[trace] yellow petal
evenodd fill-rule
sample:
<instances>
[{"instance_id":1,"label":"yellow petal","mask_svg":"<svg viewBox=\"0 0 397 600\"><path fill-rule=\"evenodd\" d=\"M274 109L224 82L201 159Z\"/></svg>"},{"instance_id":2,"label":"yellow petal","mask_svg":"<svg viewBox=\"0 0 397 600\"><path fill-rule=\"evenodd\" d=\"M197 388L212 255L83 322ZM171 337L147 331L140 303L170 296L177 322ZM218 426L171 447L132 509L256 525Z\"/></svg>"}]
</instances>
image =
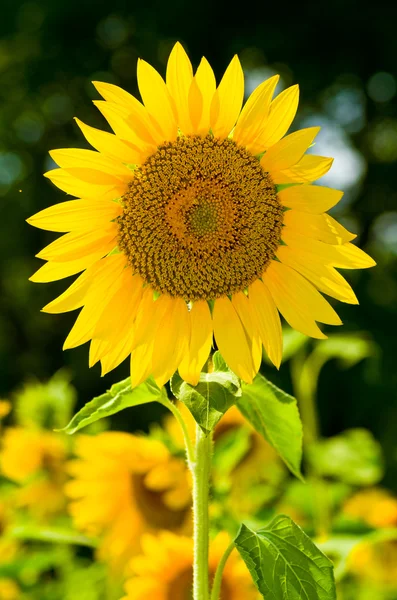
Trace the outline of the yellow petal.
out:
<instances>
[{"instance_id":1,"label":"yellow petal","mask_svg":"<svg viewBox=\"0 0 397 600\"><path fill-rule=\"evenodd\" d=\"M314 321L340 326L341 322L335 311L314 287L304 278L291 268L279 262L272 261L263 276L263 280L269 289L278 308L292 328L312 337L324 337Z\"/></svg>"},{"instance_id":2,"label":"yellow petal","mask_svg":"<svg viewBox=\"0 0 397 600\"><path fill-rule=\"evenodd\" d=\"M311 144L320 130L320 127L312 127L297 131L285 137L267 150L261 161L262 168L266 171L272 173L289 168L298 162Z\"/></svg>"},{"instance_id":3,"label":"yellow petal","mask_svg":"<svg viewBox=\"0 0 397 600\"><path fill-rule=\"evenodd\" d=\"M120 105L103 101L93 101L94 105L99 109L117 136L122 139L132 144L141 150L142 155L146 156L150 152L154 152L157 146L157 136L155 127L152 125L148 115L144 107L138 102L135 113L131 113L131 111ZM159 139L162 139L162 135Z\"/></svg>"},{"instance_id":4,"label":"yellow petal","mask_svg":"<svg viewBox=\"0 0 397 600\"><path fill-rule=\"evenodd\" d=\"M89 267L103 256L102 250L94 253L86 255L73 261L63 262L50 261L45 264L29 278L30 281L38 283L45 283L62 279L80 272Z\"/></svg>"},{"instance_id":5,"label":"yellow petal","mask_svg":"<svg viewBox=\"0 0 397 600\"><path fill-rule=\"evenodd\" d=\"M282 234L282 238L285 243L293 249L300 250L306 252L311 255L311 260L330 266L347 269L366 268L372 267L376 264L374 260L362 250L350 243L339 245L332 245L300 235L284 227Z\"/></svg>"},{"instance_id":6,"label":"yellow petal","mask_svg":"<svg viewBox=\"0 0 397 600\"><path fill-rule=\"evenodd\" d=\"M248 342L252 358L255 376L259 370L262 358L262 343L259 334L257 323L254 317L251 305L247 297L242 291L232 296L232 304L238 315L242 324L247 337Z\"/></svg>"},{"instance_id":7,"label":"yellow petal","mask_svg":"<svg viewBox=\"0 0 397 600\"><path fill-rule=\"evenodd\" d=\"M302 158L296 165L290 168L279 172L275 183L290 183L294 182L299 183L310 183L319 179L329 171L333 163L333 158L319 156L310 154L306 154Z\"/></svg>"},{"instance_id":8,"label":"yellow petal","mask_svg":"<svg viewBox=\"0 0 397 600\"><path fill-rule=\"evenodd\" d=\"M144 281L139 275L133 275L130 268L126 268L122 273L119 279L117 292L103 313L101 320L97 325L94 334L96 338L109 341L112 345L116 342L129 318L132 317L132 324L135 320L142 296Z\"/></svg>"},{"instance_id":9,"label":"yellow petal","mask_svg":"<svg viewBox=\"0 0 397 600\"><path fill-rule=\"evenodd\" d=\"M58 168L44 174L44 176L48 178L60 189L73 196L90 199L91 198L99 200L113 200L122 196L125 191L125 184L120 181L114 185L99 185L85 182L73 176L65 170Z\"/></svg>"},{"instance_id":10,"label":"yellow petal","mask_svg":"<svg viewBox=\"0 0 397 600\"><path fill-rule=\"evenodd\" d=\"M75 310L83 306L85 297L93 276L98 268L98 260L93 266L82 273L66 291L57 298L45 306L42 310L45 312L53 314L61 313Z\"/></svg>"},{"instance_id":11,"label":"yellow petal","mask_svg":"<svg viewBox=\"0 0 397 600\"><path fill-rule=\"evenodd\" d=\"M244 77L240 62L236 54L226 70L213 98L210 111L210 120L211 128L215 137L222 138L226 138L232 130L237 120L241 110L244 94Z\"/></svg>"},{"instance_id":12,"label":"yellow petal","mask_svg":"<svg viewBox=\"0 0 397 600\"><path fill-rule=\"evenodd\" d=\"M282 359L282 332L280 318L276 306L272 297L264 283L258 279L254 283L249 286L249 299L258 328L261 339L269 358L278 369Z\"/></svg>"},{"instance_id":13,"label":"yellow petal","mask_svg":"<svg viewBox=\"0 0 397 600\"><path fill-rule=\"evenodd\" d=\"M128 110L133 111L139 101L135 97L125 90L113 84L102 82L96 81L92 82L96 89L103 98L107 101L113 104L118 104Z\"/></svg>"},{"instance_id":14,"label":"yellow petal","mask_svg":"<svg viewBox=\"0 0 397 600\"><path fill-rule=\"evenodd\" d=\"M90 343L89 354L89 366L90 368L96 364L100 360L102 355L107 353L109 344L105 341L93 338Z\"/></svg>"},{"instance_id":15,"label":"yellow petal","mask_svg":"<svg viewBox=\"0 0 397 600\"><path fill-rule=\"evenodd\" d=\"M189 93L189 110L191 121L195 128L194 132L204 136L208 134L210 127L210 111L212 102L216 89L216 83L215 76L211 67L207 60L203 57L196 72L194 79L193 79Z\"/></svg>"},{"instance_id":16,"label":"yellow petal","mask_svg":"<svg viewBox=\"0 0 397 600\"><path fill-rule=\"evenodd\" d=\"M278 199L284 206L301 211L313 214L320 214L326 212L340 201L343 195L343 192L330 188L313 185L294 185L278 192Z\"/></svg>"},{"instance_id":17,"label":"yellow petal","mask_svg":"<svg viewBox=\"0 0 397 600\"><path fill-rule=\"evenodd\" d=\"M152 360L152 374L159 388L167 382L177 369L184 353L186 353L188 347L189 333L189 329L188 310L185 301L180 298L172 298L164 318L157 330L154 341Z\"/></svg>"},{"instance_id":18,"label":"yellow petal","mask_svg":"<svg viewBox=\"0 0 397 600\"><path fill-rule=\"evenodd\" d=\"M133 315L127 315L127 320L124 324L124 326L115 344L113 345L109 343L109 351L105 355L101 357L101 375L103 376L115 368L120 364L130 355L133 341Z\"/></svg>"},{"instance_id":19,"label":"yellow petal","mask_svg":"<svg viewBox=\"0 0 397 600\"><path fill-rule=\"evenodd\" d=\"M189 313L190 327L190 338L188 351L185 353L179 366L179 375L186 381L192 385L197 385L200 375L202 369L209 356L212 344L213 332L212 319L209 307L207 301L196 301L193 305Z\"/></svg>"},{"instance_id":20,"label":"yellow petal","mask_svg":"<svg viewBox=\"0 0 397 600\"><path fill-rule=\"evenodd\" d=\"M127 164L140 164L142 161L142 154L138 147L133 146L129 143L120 139L113 134L99 130L85 124L77 118L74 119L80 128L86 139L94 148L103 154Z\"/></svg>"},{"instance_id":21,"label":"yellow petal","mask_svg":"<svg viewBox=\"0 0 397 600\"><path fill-rule=\"evenodd\" d=\"M107 173L101 170L91 169L80 167L68 167L63 170L79 180L95 185L112 186L121 186L122 191L121 194L124 194L127 189L127 183L115 175ZM131 176L128 181L132 180Z\"/></svg>"},{"instance_id":22,"label":"yellow petal","mask_svg":"<svg viewBox=\"0 0 397 600\"><path fill-rule=\"evenodd\" d=\"M98 152L91 150L69 148L71 149L60 149L49 151L51 157L60 167L65 168L76 167L97 170L115 176L123 181L128 183L132 178L131 170L125 166L118 160L112 159Z\"/></svg>"},{"instance_id":23,"label":"yellow petal","mask_svg":"<svg viewBox=\"0 0 397 600\"><path fill-rule=\"evenodd\" d=\"M42 310L48 313L60 313L75 310L83 305L88 291L96 290L103 280L107 281L109 277L116 279L120 274L126 263L125 255L119 254L103 258L95 263L77 278L73 284L62 294L57 298L45 306Z\"/></svg>"},{"instance_id":24,"label":"yellow petal","mask_svg":"<svg viewBox=\"0 0 397 600\"><path fill-rule=\"evenodd\" d=\"M155 120L158 124L165 140L170 141L175 141L177 134L177 122L172 99L164 81L157 71L145 61L139 58L137 70L138 86L144 104L149 113Z\"/></svg>"},{"instance_id":25,"label":"yellow petal","mask_svg":"<svg viewBox=\"0 0 397 600\"><path fill-rule=\"evenodd\" d=\"M250 145L256 138L258 133L262 128L264 123L267 119L269 114L272 96L279 80L279 75L275 75L258 86L251 94L243 108L233 133L233 140L250 150Z\"/></svg>"},{"instance_id":26,"label":"yellow petal","mask_svg":"<svg viewBox=\"0 0 397 600\"><path fill-rule=\"evenodd\" d=\"M180 128L185 135L193 133L192 123L190 118L188 101L190 88L193 78L193 72L191 63L184 49L178 41L174 46L170 54L167 65L166 82L170 94L174 101L177 113L177 122Z\"/></svg>"},{"instance_id":27,"label":"yellow petal","mask_svg":"<svg viewBox=\"0 0 397 600\"><path fill-rule=\"evenodd\" d=\"M94 277L92 278L84 300L85 304L78 317L64 344L63 349L69 349L80 345L92 338L97 324L105 308L113 297L117 289L117 280L120 276L121 270L124 266L120 256L114 255L104 260L97 270Z\"/></svg>"},{"instance_id":28,"label":"yellow petal","mask_svg":"<svg viewBox=\"0 0 397 600\"><path fill-rule=\"evenodd\" d=\"M252 154L259 154L279 141L286 133L295 117L299 100L299 88L297 84L288 88L279 94L271 104L269 116L263 127L262 131L258 135L251 148Z\"/></svg>"},{"instance_id":29,"label":"yellow petal","mask_svg":"<svg viewBox=\"0 0 397 600\"><path fill-rule=\"evenodd\" d=\"M91 254L97 251L103 251L102 257L107 254L117 245L117 227L112 224L109 227L97 230L67 233L50 244L37 254L37 258L42 258L46 260L52 260L60 262L77 259L84 254Z\"/></svg>"},{"instance_id":30,"label":"yellow petal","mask_svg":"<svg viewBox=\"0 0 397 600\"><path fill-rule=\"evenodd\" d=\"M85 305L82 309L63 345L63 350L74 348L87 342L92 338L94 328L98 319L99 319L105 303L108 300L103 298L97 302L96 308L90 304Z\"/></svg>"},{"instance_id":31,"label":"yellow petal","mask_svg":"<svg viewBox=\"0 0 397 600\"><path fill-rule=\"evenodd\" d=\"M152 341L141 345L132 351L131 356L130 377L131 375L131 387L134 388L147 379L151 373L152 367L153 339Z\"/></svg>"},{"instance_id":32,"label":"yellow petal","mask_svg":"<svg viewBox=\"0 0 397 600\"><path fill-rule=\"evenodd\" d=\"M311 260L310 254L292 248L288 246L280 246L277 251L277 258L283 263L291 267L300 273L315 285L317 289L326 294L343 302L351 304L358 304L358 301L352 288L342 276L333 267L317 263Z\"/></svg>"},{"instance_id":33,"label":"yellow petal","mask_svg":"<svg viewBox=\"0 0 397 600\"><path fill-rule=\"evenodd\" d=\"M251 352L243 326L237 313L230 300L226 297L222 297L215 300L213 315L214 336L219 350L230 369L240 377L247 383L251 383L256 373L254 367Z\"/></svg>"},{"instance_id":34,"label":"yellow petal","mask_svg":"<svg viewBox=\"0 0 397 600\"><path fill-rule=\"evenodd\" d=\"M301 235L316 239L329 244L333 244L337 245L346 243L357 237L356 235L351 233L329 215L325 214L310 214L292 209L285 212L284 217L284 226L295 231Z\"/></svg>"},{"instance_id":35,"label":"yellow petal","mask_svg":"<svg viewBox=\"0 0 397 600\"><path fill-rule=\"evenodd\" d=\"M156 300L154 300L152 287L151 289L148 285L143 292L141 301L138 309L135 326L134 343L134 348L142 344L153 340L159 325L164 318L166 313L169 309L172 299L170 296L163 294Z\"/></svg>"},{"instance_id":36,"label":"yellow petal","mask_svg":"<svg viewBox=\"0 0 397 600\"><path fill-rule=\"evenodd\" d=\"M98 228L103 228L108 223L122 214L123 210L121 205L115 202L107 201L85 200L73 200L60 203L43 210L29 218L27 222L31 225L41 229L58 232L67 232Z\"/></svg>"},{"instance_id":37,"label":"yellow petal","mask_svg":"<svg viewBox=\"0 0 397 600\"><path fill-rule=\"evenodd\" d=\"M200 129L200 122L202 118L203 112L203 97L199 88L197 82L196 78L194 78L191 83L189 90L188 97L188 105L189 115L191 126L191 132L194 134L206 135L209 130L209 111L208 114L208 128Z\"/></svg>"}]
</instances>

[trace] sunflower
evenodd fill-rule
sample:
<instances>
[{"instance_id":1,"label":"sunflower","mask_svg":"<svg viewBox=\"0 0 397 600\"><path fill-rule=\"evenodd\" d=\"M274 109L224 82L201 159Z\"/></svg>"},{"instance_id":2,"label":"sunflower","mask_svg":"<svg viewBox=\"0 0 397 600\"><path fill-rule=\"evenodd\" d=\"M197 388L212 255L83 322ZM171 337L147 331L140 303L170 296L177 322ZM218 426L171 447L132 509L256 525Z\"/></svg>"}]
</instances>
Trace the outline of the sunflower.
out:
<instances>
[{"instance_id":1,"label":"sunflower","mask_svg":"<svg viewBox=\"0 0 397 600\"><path fill-rule=\"evenodd\" d=\"M101 536L99 554L102 559L108 561L116 571L122 569L129 558L140 551L140 535L144 532L156 532L160 529L168 529L180 532L190 533L190 506L191 502L190 477L184 460L171 455L165 446L159 441L121 432L104 432L94 437L88 436L80 436L76 445L77 459L70 462L68 469L73 478L66 486L66 493L71 498L70 511L76 527L88 534Z\"/></svg>"},{"instance_id":2,"label":"sunflower","mask_svg":"<svg viewBox=\"0 0 397 600\"><path fill-rule=\"evenodd\" d=\"M10 427L5 430L3 437L0 458L0 472L9 479L19 485L15 492L15 500L17 505L25 508L35 517L39 519L45 519L62 512L65 506L65 499L63 488L66 478L64 469L67 456L67 448L63 438L54 433L41 430L31 430L20 427Z\"/></svg>"},{"instance_id":3,"label":"sunflower","mask_svg":"<svg viewBox=\"0 0 397 600\"><path fill-rule=\"evenodd\" d=\"M125 587L127 595L122 600L146 600L150 598L154 600L186 600L191 597L191 591L193 580L193 541L189 538L175 535L169 532L161 532L157 537L147 534L142 537L142 555L135 557L131 562L131 568L133 575L127 582ZM221 590L222 600L258 600L259 596L253 584L249 573L245 565L235 551L229 558L224 571ZM210 576L214 575L219 561L230 542L228 535L220 532L211 545L209 561Z\"/></svg>"},{"instance_id":4,"label":"sunflower","mask_svg":"<svg viewBox=\"0 0 397 600\"><path fill-rule=\"evenodd\" d=\"M234 56L218 86L209 63L203 57L195 73L183 47L177 42L169 57L165 81L145 60L138 61L137 76L142 103L121 88L110 84L93 82L103 100L94 102L115 133L107 133L76 120L87 141L97 150L61 149L49 153L60 168L45 174L59 189L78 198L47 208L27 220L41 229L67 233L43 249L37 256L47 261L31 278L34 282L49 282L83 272L64 293L42 310L55 314L83 307L63 347L72 348L91 340L89 365L100 361L105 374L130 355L133 387L152 375L160 386L178 369L181 377L195 386L214 340L230 368L249 384L258 371L264 347L271 361L278 367L282 357L282 337L279 312L294 329L314 338L326 338L316 323L342 324L337 314L320 292L347 303L357 303L355 293L336 269L369 268L375 262L350 242L355 236L325 213L342 198L342 192L311 184L330 169L333 159L306 153L320 130L315 126L286 135L298 107L298 85L289 87L273 99L279 75L260 83L243 106L244 76L238 57Z\"/></svg>"}]
</instances>

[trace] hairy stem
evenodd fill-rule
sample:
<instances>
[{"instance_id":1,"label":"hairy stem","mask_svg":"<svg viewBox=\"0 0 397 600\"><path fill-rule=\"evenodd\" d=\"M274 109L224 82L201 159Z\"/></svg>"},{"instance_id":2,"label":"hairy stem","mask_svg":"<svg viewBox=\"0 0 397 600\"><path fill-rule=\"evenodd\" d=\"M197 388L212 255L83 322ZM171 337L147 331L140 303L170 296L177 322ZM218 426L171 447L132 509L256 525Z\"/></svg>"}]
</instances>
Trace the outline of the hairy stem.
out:
<instances>
[{"instance_id":1,"label":"hairy stem","mask_svg":"<svg viewBox=\"0 0 397 600\"><path fill-rule=\"evenodd\" d=\"M193 575L193 584L194 600L209 600L209 569L208 564L209 542L209 513L208 509L209 497L209 486L211 463L212 442L210 435L205 435L199 426L197 426L196 433L196 437L195 460L190 465L193 477L193 507L194 529L194 552Z\"/></svg>"}]
</instances>

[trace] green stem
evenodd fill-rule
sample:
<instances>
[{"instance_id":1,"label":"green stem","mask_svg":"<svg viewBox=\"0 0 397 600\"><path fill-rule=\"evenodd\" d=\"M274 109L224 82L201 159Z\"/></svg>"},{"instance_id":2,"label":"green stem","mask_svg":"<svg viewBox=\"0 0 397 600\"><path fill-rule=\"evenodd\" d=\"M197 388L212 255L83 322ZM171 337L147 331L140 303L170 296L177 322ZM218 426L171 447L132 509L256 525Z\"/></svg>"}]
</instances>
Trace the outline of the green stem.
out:
<instances>
[{"instance_id":1,"label":"green stem","mask_svg":"<svg viewBox=\"0 0 397 600\"><path fill-rule=\"evenodd\" d=\"M315 350L307 357L304 352L298 353L291 362L291 373L293 382L294 392L298 400L300 412L304 429L304 449L307 453L308 448L316 443L321 439L321 435L316 400L317 389L320 372L326 359ZM307 467L308 473L308 479L311 483L313 488L313 514L316 537L320 538L326 538L330 529L331 521L331 512L327 486L321 475L308 463Z\"/></svg>"},{"instance_id":2,"label":"green stem","mask_svg":"<svg viewBox=\"0 0 397 600\"><path fill-rule=\"evenodd\" d=\"M209 542L209 513L208 509L209 497L209 484L211 464L212 441L210 435L205 435L199 426L196 427L196 438L195 461L190 463L193 479L193 508L194 530L194 552L193 575L193 584L194 600L209 600L209 569L208 564Z\"/></svg>"},{"instance_id":3,"label":"green stem","mask_svg":"<svg viewBox=\"0 0 397 600\"><path fill-rule=\"evenodd\" d=\"M220 596L222 579L224 569L227 561L235 546L234 540L227 548L222 557L218 565L213 582L211 597L211 600L219 600Z\"/></svg>"},{"instance_id":4,"label":"green stem","mask_svg":"<svg viewBox=\"0 0 397 600\"><path fill-rule=\"evenodd\" d=\"M188 428L184 419L181 413L175 404L168 399L164 396L161 400L161 402L164 406L170 410L178 422L181 428L183 433L186 450L187 457L189 465L194 461L194 449L192 441L189 434Z\"/></svg>"},{"instance_id":5,"label":"green stem","mask_svg":"<svg viewBox=\"0 0 397 600\"><path fill-rule=\"evenodd\" d=\"M291 362L291 372L295 394L298 400L301 417L305 427L305 443L309 444L317 441L321 437L316 402L317 383L322 363L315 359L317 358L314 351L308 358L304 353L299 353Z\"/></svg>"}]
</instances>

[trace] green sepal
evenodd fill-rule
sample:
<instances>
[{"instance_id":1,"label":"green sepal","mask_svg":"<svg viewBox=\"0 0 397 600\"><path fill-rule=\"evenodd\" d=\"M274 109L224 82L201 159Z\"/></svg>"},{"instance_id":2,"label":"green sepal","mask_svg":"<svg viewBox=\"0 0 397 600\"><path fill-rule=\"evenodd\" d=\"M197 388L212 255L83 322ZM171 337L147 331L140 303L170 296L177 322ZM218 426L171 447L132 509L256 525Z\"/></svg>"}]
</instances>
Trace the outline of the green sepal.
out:
<instances>
[{"instance_id":1,"label":"green sepal","mask_svg":"<svg viewBox=\"0 0 397 600\"><path fill-rule=\"evenodd\" d=\"M297 524L285 515L279 515L264 528L254 532L243 523L235 539L235 545L250 572L252 578L262 596L268 600L336 600L336 589L332 562L323 554Z\"/></svg>"},{"instance_id":2,"label":"green sepal","mask_svg":"<svg viewBox=\"0 0 397 600\"><path fill-rule=\"evenodd\" d=\"M212 358L213 370L209 373L201 372L198 384L193 386L186 382L176 373L171 380L171 389L176 398L185 404L204 433L208 433L213 430L222 417L230 407L234 405L236 401L241 395L241 388L239 378L232 372L228 368L220 353L216 351Z\"/></svg>"}]
</instances>

